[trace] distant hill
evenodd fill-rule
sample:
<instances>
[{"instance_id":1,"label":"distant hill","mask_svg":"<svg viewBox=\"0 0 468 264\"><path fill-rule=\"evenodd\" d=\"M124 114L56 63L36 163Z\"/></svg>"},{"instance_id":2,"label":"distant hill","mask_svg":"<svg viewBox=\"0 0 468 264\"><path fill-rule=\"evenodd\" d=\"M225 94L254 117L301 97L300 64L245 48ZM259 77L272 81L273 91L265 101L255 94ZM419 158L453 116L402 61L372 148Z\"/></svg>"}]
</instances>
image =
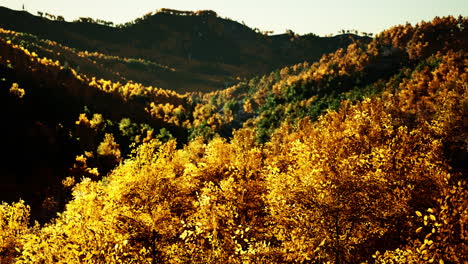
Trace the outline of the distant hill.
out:
<instances>
[{"instance_id":1,"label":"distant hill","mask_svg":"<svg viewBox=\"0 0 468 264\"><path fill-rule=\"evenodd\" d=\"M86 74L118 81L133 80L141 83L179 92L214 91L238 83L239 79L248 78L290 65L306 61L313 62L317 60L323 55L345 47L357 40L367 43L372 39L352 34L347 34L330 37L319 37L313 34L300 36L291 31L284 34L269 36L238 22L218 17L213 11L190 12L164 9L146 15L124 25L112 26L110 22L85 18L72 22L66 22L62 18L51 20L52 16L36 16L24 11L15 11L0 6L0 27L34 35L38 39L29 39L30 45L29 49L37 52L58 49L50 54L44 54L51 58L65 62L74 67L79 66L79 70ZM45 47L41 39L54 41L58 44L71 48L75 54L60 52L61 48L56 45ZM87 55L96 66L89 66L75 55L87 50L91 55L80 54L81 58Z\"/></svg>"}]
</instances>

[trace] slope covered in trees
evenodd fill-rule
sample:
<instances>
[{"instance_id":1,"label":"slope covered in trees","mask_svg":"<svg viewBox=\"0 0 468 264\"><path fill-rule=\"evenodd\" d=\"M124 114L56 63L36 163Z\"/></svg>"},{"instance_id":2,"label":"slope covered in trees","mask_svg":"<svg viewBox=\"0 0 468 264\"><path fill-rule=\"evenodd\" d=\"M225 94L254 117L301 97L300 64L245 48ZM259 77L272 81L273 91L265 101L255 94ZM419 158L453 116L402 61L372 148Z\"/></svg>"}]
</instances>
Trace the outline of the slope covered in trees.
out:
<instances>
[{"instance_id":1,"label":"slope covered in trees","mask_svg":"<svg viewBox=\"0 0 468 264\"><path fill-rule=\"evenodd\" d=\"M223 89L232 84L237 83L239 78L245 78L266 73L277 68L304 61L314 62L324 54L346 46L358 39L369 42L370 38L351 34L346 34L334 37L319 37L312 34L300 36L291 31L284 34L269 36L240 23L219 17L213 11L189 12L164 9L149 13L144 16L126 24L113 26L106 22L89 18L81 18L77 21L67 22L50 15L35 16L23 11L15 11L0 7L0 27L19 32L33 34L36 38L18 36L18 41L31 42L30 46L40 50L30 50L40 54L49 50L62 55L52 55L63 63L66 61L74 66L79 65L81 70L87 74L116 81L122 78L183 93L191 91L212 91ZM48 40L54 41L74 50L62 52L63 47L52 47ZM90 60L98 65L89 65ZM88 63L78 56L86 58Z\"/></svg>"},{"instance_id":2,"label":"slope covered in trees","mask_svg":"<svg viewBox=\"0 0 468 264\"><path fill-rule=\"evenodd\" d=\"M396 88L416 70L426 66L437 66L437 60L427 58L440 52L465 50L467 41L466 26L466 18L437 18L430 22L423 22L415 26L407 25L397 26L381 33L370 43L354 43L345 48L323 56L316 64L302 63L286 67L266 75L242 82L228 89L208 94L201 94L197 108L203 111L204 120L229 120L228 124L221 122L210 127L222 134L229 135L231 127L241 127L245 124L257 127L260 141L265 141L285 118L292 122L307 116L315 120L327 109L338 109L342 100L355 100L377 94L386 89ZM207 130L205 125L197 130ZM216 118L220 115L232 118ZM204 125L203 119L198 123Z\"/></svg>"},{"instance_id":3,"label":"slope covered in trees","mask_svg":"<svg viewBox=\"0 0 468 264\"><path fill-rule=\"evenodd\" d=\"M80 178L82 171L76 170L75 165L85 170L86 164L75 164L75 156L86 155L89 162L95 162L101 173L111 169L108 158L100 157L98 148L105 139L111 139L105 134L112 134L121 145L122 155L126 155L132 142L138 143L153 137L169 138L173 135L182 139L187 137L186 129L182 127L181 121L186 111L184 107L190 107L187 98L174 92L130 82L123 84L80 74L73 69L62 65L57 61L53 61L5 40L0 39L1 108L4 113L8 113L5 117L7 128L1 130L1 138L5 143L5 151L11 154L4 158L6 172L2 177L5 183L2 187L2 199L10 200L21 198L35 202L34 208L38 210L33 215L45 219L50 218L42 207L44 201L57 198L63 202L67 198L60 194L60 181L71 172ZM170 117L153 115L149 110L156 111L162 107ZM51 208L54 213L58 208Z\"/></svg>"},{"instance_id":4,"label":"slope covered in trees","mask_svg":"<svg viewBox=\"0 0 468 264\"><path fill-rule=\"evenodd\" d=\"M316 64L301 63L238 84L219 92L180 94L131 82L123 84L87 76L5 40L0 40L1 105L8 114L6 124L11 124L12 130L2 130L7 149L16 155L8 157L5 182L17 175L16 184L27 186L34 181L42 181L41 197L29 197L26 203L17 197L0 206L0 262L35 263L63 262L71 263L463 263L467 261L467 145L468 71L466 18L443 17L415 25L396 26L379 34L369 43L357 42L324 56ZM59 155L65 159L58 164L34 165L39 155L47 161ZM25 163L37 170L22 173L18 168ZM56 146L57 151L46 154L39 152L44 147ZM42 204L30 207L28 203L39 199ZM40 218L43 212L53 215Z\"/></svg>"}]
</instances>

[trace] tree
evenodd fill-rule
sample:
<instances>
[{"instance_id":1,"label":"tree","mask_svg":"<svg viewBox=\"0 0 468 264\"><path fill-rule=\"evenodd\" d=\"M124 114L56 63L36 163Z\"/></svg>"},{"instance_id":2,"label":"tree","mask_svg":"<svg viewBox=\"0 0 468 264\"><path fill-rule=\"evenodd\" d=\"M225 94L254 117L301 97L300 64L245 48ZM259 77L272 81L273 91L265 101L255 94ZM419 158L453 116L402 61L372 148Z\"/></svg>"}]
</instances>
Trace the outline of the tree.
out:
<instances>
[{"instance_id":1,"label":"tree","mask_svg":"<svg viewBox=\"0 0 468 264\"><path fill-rule=\"evenodd\" d=\"M390 239L394 230L400 232L408 227L402 222L415 206L420 207L424 202L419 205L414 205L415 194L422 193L432 193L439 189L447 173L445 167L436 165L440 159L440 146L418 136L421 132L411 132L404 128L391 125L394 121L385 112L382 100L368 100L355 106L343 106L338 113L329 113L315 126L305 124L295 133L287 135L287 130L273 137L272 146L286 139L287 145L276 151L281 151L272 162L266 185L269 190L267 204L275 223L272 233L286 248L293 249L286 255L287 259L303 261L310 259L322 262L330 261L335 263L362 262L359 256L365 256L369 247L374 248L379 246L377 242L384 238L389 243L399 243ZM427 166L437 166L429 171ZM369 245L370 241L377 244ZM418 149L415 153L411 149Z\"/></svg>"},{"instance_id":2,"label":"tree","mask_svg":"<svg viewBox=\"0 0 468 264\"><path fill-rule=\"evenodd\" d=\"M21 240L29 231L29 226L30 207L25 204L21 199L20 201L9 205L5 203L0 204L0 263L12 263L15 258L19 256L18 247L21 247Z\"/></svg>"},{"instance_id":3,"label":"tree","mask_svg":"<svg viewBox=\"0 0 468 264\"><path fill-rule=\"evenodd\" d=\"M19 87L17 83L13 83L10 89L9 90L10 94L20 99L22 99L25 95L25 90Z\"/></svg>"},{"instance_id":4,"label":"tree","mask_svg":"<svg viewBox=\"0 0 468 264\"><path fill-rule=\"evenodd\" d=\"M115 167L115 165L116 165L122 161L121 152L119 146L120 145L116 143L114 138L112 134L108 133L106 133L104 139L99 145L97 149L97 153L99 158L103 164L103 167L104 165L106 171L110 169Z\"/></svg>"}]
</instances>

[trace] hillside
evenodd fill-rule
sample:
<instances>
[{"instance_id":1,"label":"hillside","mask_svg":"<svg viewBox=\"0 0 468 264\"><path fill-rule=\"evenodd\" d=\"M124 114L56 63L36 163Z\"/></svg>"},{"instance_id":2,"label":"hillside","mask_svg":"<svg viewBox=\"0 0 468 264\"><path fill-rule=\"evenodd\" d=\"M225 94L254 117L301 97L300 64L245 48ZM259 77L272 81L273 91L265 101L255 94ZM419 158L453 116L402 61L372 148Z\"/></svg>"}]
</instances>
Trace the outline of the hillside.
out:
<instances>
[{"instance_id":1,"label":"hillside","mask_svg":"<svg viewBox=\"0 0 468 264\"><path fill-rule=\"evenodd\" d=\"M218 90L238 82L238 78L246 78L265 73L280 67L305 61L314 62L324 54L346 46L358 39L368 41L369 37L362 37L355 35L344 35L333 37L320 37L312 35L298 36L293 33L269 36L260 33L238 22L218 17L214 14L184 15L178 13L163 11L148 14L141 18L118 27L113 27L108 24L100 24L89 18L83 18L72 23L61 20L51 20L47 17L35 16L23 11L14 11L0 6L0 28L31 34L37 37L30 45L39 55L45 50L52 50L54 54L61 53L61 57L50 54L63 63L67 61L73 67L79 66L80 71L93 76L103 77L116 81L126 79L179 92L208 91ZM38 39L50 40L74 50L73 54L61 51L64 47L51 47L50 43ZM76 58L77 54L88 57L95 66Z\"/></svg>"},{"instance_id":2,"label":"hillside","mask_svg":"<svg viewBox=\"0 0 468 264\"><path fill-rule=\"evenodd\" d=\"M272 73L241 82L225 90L199 95L196 100L200 118L198 130L208 133L216 132L229 137L232 128L239 128L246 125L257 128L259 140L263 142L268 140L269 135L286 120L293 123L305 117L315 120L329 109L335 110L339 108L343 100L355 101L378 94L388 89L394 89L407 79L411 79L414 72L426 66L434 64L429 58L438 53L444 53L450 50L465 51L468 37L464 30L466 19L437 18L430 22L423 22L415 26L407 25L397 26L381 33L370 43L356 42L345 48L324 56L317 62L312 64L305 62L283 68ZM207 124L202 121L210 120Z\"/></svg>"},{"instance_id":3,"label":"hillside","mask_svg":"<svg viewBox=\"0 0 468 264\"><path fill-rule=\"evenodd\" d=\"M313 62L300 62L251 78L242 79L229 88L210 92L181 93L139 83L126 75L114 81L111 68L97 76L91 74L96 68L89 58L102 56L81 53L69 43L41 39L35 35L0 28L0 107L6 114L0 136L6 155L2 160L0 200L8 202L0 206L0 262L31 263L344 263L465 263L467 254L467 223L468 96L467 17L436 17L433 21L395 26L378 34L374 39L355 40ZM161 13L118 27L87 25L112 30L129 30L164 16L174 18L179 15ZM75 62L89 65L89 72L82 72L65 59L77 55ZM204 15L219 20L210 12ZM184 15L184 19L201 19Z\"/></svg>"}]
</instances>

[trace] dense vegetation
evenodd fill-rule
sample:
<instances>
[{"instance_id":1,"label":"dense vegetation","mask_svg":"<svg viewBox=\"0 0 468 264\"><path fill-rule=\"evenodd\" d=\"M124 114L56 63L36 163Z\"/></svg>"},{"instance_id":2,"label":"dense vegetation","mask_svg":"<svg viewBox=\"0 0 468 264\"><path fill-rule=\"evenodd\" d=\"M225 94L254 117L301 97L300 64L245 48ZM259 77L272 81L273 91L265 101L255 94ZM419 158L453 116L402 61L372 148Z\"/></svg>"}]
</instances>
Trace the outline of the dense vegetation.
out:
<instances>
[{"instance_id":1,"label":"dense vegetation","mask_svg":"<svg viewBox=\"0 0 468 264\"><path fill-rule=\"evenodd\" d=\"M208 93L195 92L183 94L130 81L132 77L123 74L119 80L107 80L104 72L93 75L82 73L63 59L51 46L76 55L76 50L55 42L43 41L33 35L0 29L0 106L6 114L0 138L4 140L4 151L1 199L10 202L0 205L0 262L31 263L423 263L463 263L468 261L467 201L468 99L467 18L444 17L417 24L396 26L379 34L371 41L355 41L346 47L325 55L315 63L304 62L238 83L229 88ZM83 62L93 56L98 60L101 55L88 53L82 56Z\"/></svg>"}]
</instances>

